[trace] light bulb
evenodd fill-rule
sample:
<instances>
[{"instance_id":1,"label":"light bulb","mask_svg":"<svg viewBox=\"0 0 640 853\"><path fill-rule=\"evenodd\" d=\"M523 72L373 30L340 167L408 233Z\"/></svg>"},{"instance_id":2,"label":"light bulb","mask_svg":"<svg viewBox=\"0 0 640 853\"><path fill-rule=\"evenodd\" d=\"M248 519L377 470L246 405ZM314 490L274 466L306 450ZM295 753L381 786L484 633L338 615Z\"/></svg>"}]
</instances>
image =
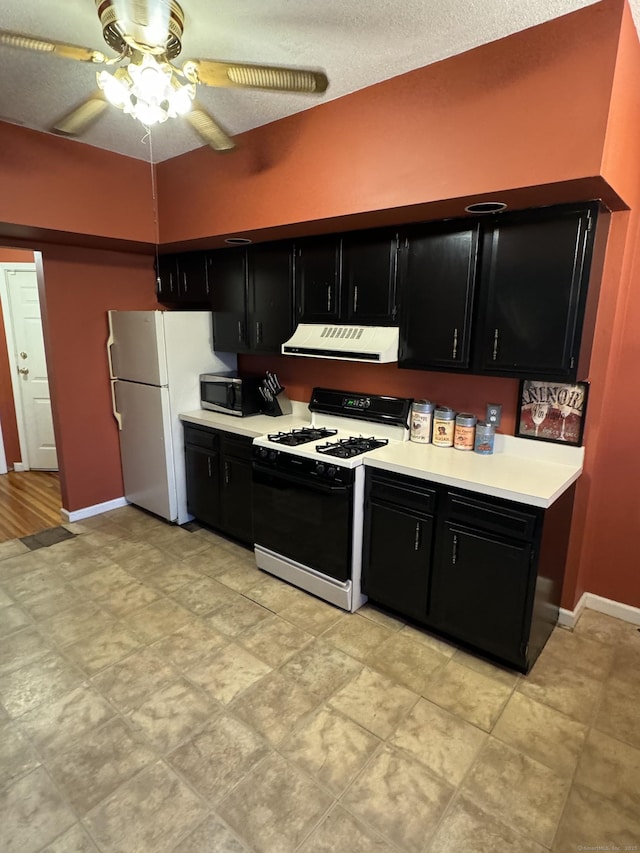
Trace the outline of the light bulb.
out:
<instances>
[{"instance_id":1,"label":"light bulb","mask_svg":"<svg viewBox=\"0 0 640 853\"><path fill-rule=\"evenodd\" d=\"M129 88L123 80L117 78L105 70L97 73L97 79L98 85L103 92L108 101L119 109L123 109L129 100Z\"/></svg>"},{"instance_id":2,"label":"light bulb","mask_svg":"<svg viewBox=\"0 0 640 853\"><path fill-rule=\"evenodd\" d=\"M185 115L191 108L192 104L192 100L195 94L194 86L181 86L172 90L169 98L170 112L176 115Z\"/></svg>"}]
</instances>

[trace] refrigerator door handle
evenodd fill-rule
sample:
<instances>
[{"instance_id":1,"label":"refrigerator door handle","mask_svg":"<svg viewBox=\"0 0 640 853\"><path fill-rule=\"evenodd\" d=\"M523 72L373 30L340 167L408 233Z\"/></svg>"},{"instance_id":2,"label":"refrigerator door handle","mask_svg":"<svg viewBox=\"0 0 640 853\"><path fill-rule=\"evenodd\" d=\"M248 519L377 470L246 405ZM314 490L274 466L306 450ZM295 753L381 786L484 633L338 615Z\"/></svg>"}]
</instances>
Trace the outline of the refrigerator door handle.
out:
<instances>
[{"instance_id":1,"label":"refrigerator door handle","mask_svg":"<svg viewBox=\"0 0 640 853\"><path fill-rule=\"evenodd\" d=\"M113 414L118 424L118 428L121 432L122 428L122 415L117 409L116 399L115 386L117 380L111 379L110 383L111 387L112 407Z\"/></svg>"},{"instance_id":2,"label":"refrigerator door handle","mask_svg":"<svg viewBox=\"0 0 640 853\"><path fill-rule=\"evenodd\" d=\"M111 380L116 379L113 366L112 348L114 344L114 339L111 318L111 312L108 312L109 330L109 335L107 341L107 351L109 370L109 375Z\"/></svg>"}]
</instances>

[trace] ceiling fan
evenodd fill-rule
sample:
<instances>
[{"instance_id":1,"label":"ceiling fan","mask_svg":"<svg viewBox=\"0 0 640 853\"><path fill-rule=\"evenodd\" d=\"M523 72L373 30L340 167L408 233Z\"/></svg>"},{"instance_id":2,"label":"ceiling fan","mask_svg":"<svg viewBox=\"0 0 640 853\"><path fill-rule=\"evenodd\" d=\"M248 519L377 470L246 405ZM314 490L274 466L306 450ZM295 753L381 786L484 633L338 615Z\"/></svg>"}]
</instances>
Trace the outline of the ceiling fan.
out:
<instances>
[{"instance_id":1,"label":"ceiling fan","mask_svg":"<svg viewBox=\"0 0 640 853\"><path fill-rule=\"evenodd\" d=\"M113 73L105 68L97 73L98 89L85 101L57 121L52 131L69 136L78 136L88 129L111 104L141 121L145 128L182 115L207 145L218 151L234 149L234 143L225 130L195 99L197 84L214 87L237 87L289 93L320 94L327 90L328 80L322 71L204 59L188 60L180 68L172 63L181 51L184 26L184 12L176 0L95 0L105 43L118 54L114 59L98 50L33 37L25 34L0 30L0 43L15 48L52 53L63 58L105 66L115 66Z\"/></svg>"}]
</instances>

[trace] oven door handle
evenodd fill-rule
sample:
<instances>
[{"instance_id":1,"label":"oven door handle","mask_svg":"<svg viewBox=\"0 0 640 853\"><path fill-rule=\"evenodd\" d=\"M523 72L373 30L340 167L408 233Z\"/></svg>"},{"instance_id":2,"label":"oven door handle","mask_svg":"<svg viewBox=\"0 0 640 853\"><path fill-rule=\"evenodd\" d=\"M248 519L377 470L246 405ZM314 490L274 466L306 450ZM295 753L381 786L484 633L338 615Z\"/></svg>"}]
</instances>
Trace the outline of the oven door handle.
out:
<instances>
[{"instance_id":1,"label":"oven door handle","mask_svg":"<svg viewBox=\"0 0 640 853\"><path fill-rule=\"evenodd\" d=\"M291 483L308 487L315 491L327 494L336 494L343 493L352 488L352 484L338 485L331 485L316 481L303 477L299 477L275 470L271 468L262 466L253 461L252 466L254 472Z\"/></svg>"}]
</instances>

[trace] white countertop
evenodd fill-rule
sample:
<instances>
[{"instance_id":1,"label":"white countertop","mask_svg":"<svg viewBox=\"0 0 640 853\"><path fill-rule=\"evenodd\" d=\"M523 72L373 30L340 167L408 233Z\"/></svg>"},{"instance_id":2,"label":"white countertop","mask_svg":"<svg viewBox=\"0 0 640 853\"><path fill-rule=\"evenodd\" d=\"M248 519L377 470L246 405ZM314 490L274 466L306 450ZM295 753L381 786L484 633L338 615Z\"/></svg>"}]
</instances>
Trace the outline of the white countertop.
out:
<instances>
[{"instance_id":1,"label":"white countertop","mask_svg":"<svg viewBox=\"0 0 640 853\"><path fill-rule=\"evenodd\" d=\"M454 487L544 508L549 507L582 473L584 449L540 442L496 434L494 454L486 456L470 451L460 451L453 448L440 448L413 442L393 443L367 454L364 461L365 465Z\"/></svg>"},{"instance_id":2,"label":"white countertop","mask_svg":"<svg viewBox=\"0 0 640 853\"><path fill-rule=\"evenodd\" d=\"M311 419L307 403L292 402L293 414L274 417L261 414L239 417L200 409L180 414L179 416L182 421L202 426L218 429L253 438L269 433L274 433L280 431L286 431L308 425Z\"/></svg>"},{"instance_id":3,"label":"white countertop","mask_svg":"<svg viewBox=\"0 0 640 853\"><path fill-rule=\"evenodd\" d=\"M582 474L584 449L498 434L495 438L495 452L490 456L411 442L390 442L387 446L367 453L363 460L365 465L462 489L544 508L548 507ZM244 417L236 417L200 409L180 414L180 419L188 423L226 431L253 438L270 433L298 428L309 424L311 419L308 404L292 401L293 413L287 416L271 417L261 414Z\"/></svg>"}]
</instances>

